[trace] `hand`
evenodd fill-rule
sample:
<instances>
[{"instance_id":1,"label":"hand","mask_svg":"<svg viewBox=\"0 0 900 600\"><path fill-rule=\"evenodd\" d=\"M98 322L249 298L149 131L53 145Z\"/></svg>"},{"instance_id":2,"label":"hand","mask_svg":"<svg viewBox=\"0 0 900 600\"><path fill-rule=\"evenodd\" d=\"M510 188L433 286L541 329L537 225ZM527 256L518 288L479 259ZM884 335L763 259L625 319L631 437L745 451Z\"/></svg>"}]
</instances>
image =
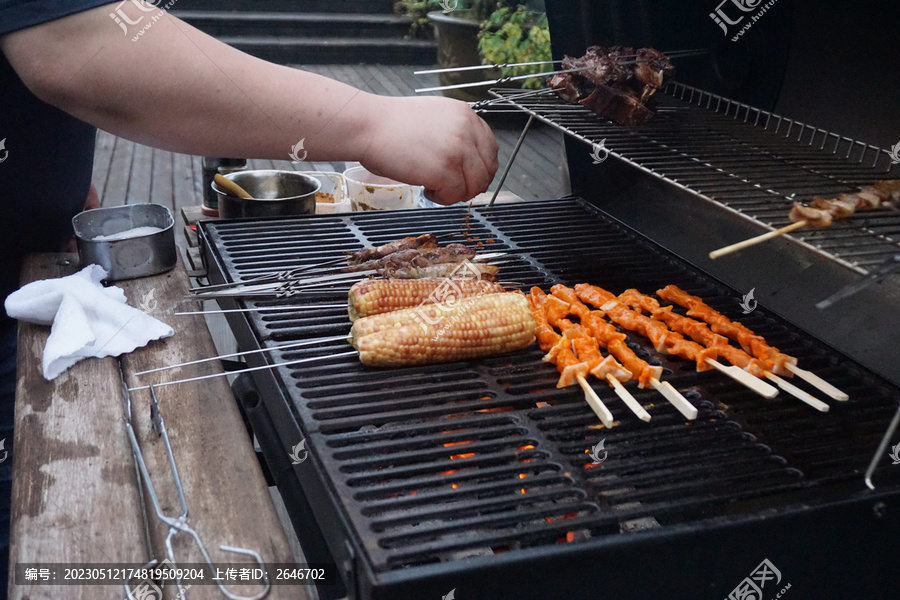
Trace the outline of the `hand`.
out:
<instances>
[{"instance_id":1,"label":"hand","mask_svg":"<svg viewBox=\"0 0 900 600\"><path fill-rule=\"evenodd\" d=\"M447 205L467 200L487 190L498 168L497 152L498 146L490 127L463 102L441 97L375 97L374 105L371 109L372 131L360 162L373 173L408 183L425 187L426 197L435 202Z\"/></svg>"}]
</instances>

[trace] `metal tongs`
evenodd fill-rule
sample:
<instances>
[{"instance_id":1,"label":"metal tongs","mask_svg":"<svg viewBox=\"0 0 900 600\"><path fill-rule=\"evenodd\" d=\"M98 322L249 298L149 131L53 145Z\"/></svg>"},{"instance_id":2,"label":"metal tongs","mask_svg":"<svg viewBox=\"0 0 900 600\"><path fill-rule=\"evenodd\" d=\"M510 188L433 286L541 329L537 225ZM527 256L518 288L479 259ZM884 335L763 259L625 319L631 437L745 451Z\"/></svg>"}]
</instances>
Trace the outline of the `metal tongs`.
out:
<instances>
[{"instance_id":1,"label":"metal tongs","mask_svg":"<svg viewBox=\"0 0 900 600\"><path fill-rule=\"evenodd\" d=\"M124 411L123 418L133 453L158 519L170 527L165 540L167 558L173 566L177 565L171 540L179 533L184 533L190 536L200 551L205 561L211 569L215 566L211 557L198 533L187 523L188 507L169 438L154 389L150 386L152 428L163 440L171 473L179 499L181 511L177 516L166 515L159 501L132 424L131 395L123 377L123 399ZM264 590L252 596L245 596L232 593L220 581L216 581L216 585L221 593L230 600L260 600L269 594L271 586L265 570L265 565L259 553L250 549L224 545L220 545L220 551L245 555L254 558L263 574ZM183 597L187 590L180 579L175 579L179 594L179 598Z\"/></svg>"},{"instance_id":2,"label":"metal tongs","mask_svg":"<svg viewBox=\"0 0 900 600\"><path fill-rule=\"evenodd\" d=\"M844 287L826 299L816 304L816 307L821 310L828 308L837 302L847 298L863 290L893 273L900 271L900 254L897 254L875 269L871 271L866 275Z\"/></svg>"}]
</instances>

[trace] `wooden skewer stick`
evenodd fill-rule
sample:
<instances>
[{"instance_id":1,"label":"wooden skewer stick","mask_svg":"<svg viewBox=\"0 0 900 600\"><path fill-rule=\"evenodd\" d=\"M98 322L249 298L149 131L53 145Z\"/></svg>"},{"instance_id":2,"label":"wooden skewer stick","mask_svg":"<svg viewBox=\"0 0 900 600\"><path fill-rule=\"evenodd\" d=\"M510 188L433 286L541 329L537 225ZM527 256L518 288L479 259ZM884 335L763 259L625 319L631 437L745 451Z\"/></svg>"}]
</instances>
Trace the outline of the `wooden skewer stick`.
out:
<instances>
[{"instance_id":1,"label":"wooden skewer stick","mask_svg":"<svg viewBox=\"0 0 900 600\"><path fill-rule=\"evenodd\" d=\"M809 371L792 364L788 363L785 366L794 374L825 393L830 397L838 401L848 401L849 395L834 386L820 377Z\"/></svg>"},{"instance_id":2,"label":"wooden skewer stick","mask_svg":"<svg viewBox=\"0 0 900 600\"><path fill-rule=\"evenodd\" d=\"M787 381L780 377L770 372L766 371L763 375L774 382L784 391L822 412L828 412L830 408L829 405L823 402Z\"/></svg>"},{"instance_id":3,"label":"wooden skewer stick","mask_svg":"<svg viewBox=\"0 0 900 600\"><path fill-rule=\"evenodd\" d=\"M614 419L612 414L600 398L585 379L583 376L579 375L576 378L585 394L585 400L605 426L610 429L613 425Z\"/></svg>"},{"instance_id":4,"label":"wooden skewer stick","mask_svg":"<svg viewBox=\"0 0 900 600\"><path fill-rule=\"evenodd\" d=\"M778 393L778 389L748 372L734 365L726 366L711 358L706 358L707 363L736 381L744 385L753 391L768 399L774 398Z\"/></svg>"},{"instance_id":5,"label":"wooden skewer stick","mask_svg":"<svg viewBox=\"0 0 900 600\"><path fill-rule=\"evenodd\" d=\"M802 220L775 230L713 251L709 253L709 258L713 260L720 257L731 253L788 233L801 228L808 224L807 220Z\"/></svg>"},{"instance_id":6,"label":"wooden skewer stick","mask_svg":"<svg viewBox=\"0 0 900 600\"><path fill-rule=\"evenodd\" d=\"M691 404L680 392L667 382L662 384L658 379L652 378L650 382L653 388L661 394L677 409L689 420L697 419L698 413L698 409Z\"/></svg>"},{"instance_id":7,"label":"wooden skewer stick","mask_svg":"<svg viewBox=\"0 0 900 600\"><path fill-rule=\"evenodd\" d=\"M632 395L613 375L608 373L605 377L609 382L618 396L634 414L643 421L648 422L651 420L651 416Z\"/></svg>"},{"instance_id":8,"label":"wooden skewer stick","mask_svg":"<svg viewBox=\"0 0 900 600\"><path fill-rule=\"evenodd\" d=\"M231 194L244 199L252 199L252 196L240 186L234 182L217 173L214 177L214 182Z\"/></svg>"}]
</instances>

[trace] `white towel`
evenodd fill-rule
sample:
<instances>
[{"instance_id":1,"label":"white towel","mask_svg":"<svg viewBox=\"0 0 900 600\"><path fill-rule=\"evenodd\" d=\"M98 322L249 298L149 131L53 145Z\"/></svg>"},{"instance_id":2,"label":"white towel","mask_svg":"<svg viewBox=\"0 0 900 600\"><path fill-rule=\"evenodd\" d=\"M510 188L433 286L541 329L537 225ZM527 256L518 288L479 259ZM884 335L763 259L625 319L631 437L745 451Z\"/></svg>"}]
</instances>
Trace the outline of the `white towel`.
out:
<instances>
[{"instance_id":1,"label":"white towel","mask_svg":"<svg viewBox=\"0 0 900 600\"><path fill-rule=\"evenodd\" d=\"M117 356L143 346L150 341L172 336L174 332L171 327L141 311L128 305L124 291L117 286L103 287L100 282L108 273L99 265L90 265L77 273L63 278L40 280L27 284L6 299L5 308L10 317L29 322L52 326L42 357L43 376L49 381L83 358Z\"/></svg>"}]
</instances>

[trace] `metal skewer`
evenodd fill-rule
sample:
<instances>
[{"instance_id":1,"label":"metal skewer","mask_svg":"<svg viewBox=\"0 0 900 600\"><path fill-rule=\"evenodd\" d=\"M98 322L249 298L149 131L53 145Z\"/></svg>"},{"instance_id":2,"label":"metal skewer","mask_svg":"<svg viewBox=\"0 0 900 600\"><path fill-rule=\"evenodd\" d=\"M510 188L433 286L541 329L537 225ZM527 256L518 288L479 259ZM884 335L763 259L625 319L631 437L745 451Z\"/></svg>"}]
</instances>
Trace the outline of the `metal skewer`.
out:
<instances>
[{"instance_id":1,"label":"metal skewer","mask_svg":"<svg viewBox=\"0 0 900 600\"><path fill-rule=\"evenodd\" d=\"M816 308L822 310L828 308L837 302L847 298L867 288L892 273L900 270L900 254L897 254L880 265L871 271L866 275L842 288L824 300L816 304Z\"/></svg>"},{"instance_id":2,"label":"metal skewer","mask_svg":"<svg viewBox=\"0 0 900 600\"><path fill-rule=\"evenodd\" d=\"M519 80L576 72L592 70L596 69L596 66L582 67L557 71L550 71L527 75L502 77L498 79L475 82L471 82L442 86L415 89L415 93L422 93L482 86L500 84Z\"/></svg>"},{"instance_id":3,"label":"metal skewer","mask_svg":"<svg viewBox=\"0 0 900 600\"><path fill-rule=\"evenodd\" d=\"M198 364L212 361L264 352L280 350L324 343L332 341L347 340L349 335L334 336L319 338L272 347L239 352L191 361L147 370L135 373L136 376Z\"/></svg>"},{"instance_id":4,"label":"metal skewer","mask_svg":"<svg viewBox=\"0 0 900 600\"><path fill-rule=\"evenodd\" d=\"M498 184L488 204L488 207L492 207L510 171L514 161L518 153L527 134L534 119L534 114L529 114L529 117L517 142L509 159Z\"/></svg>"},{"instance_id":5,"label":"metal skewer","mask_svg":"<svg viewBox=\"0 0 900 600\"><path fill-rule=\"evenodd\" d=\"M414 71L415 75L434 74L498 68L500 69L512 67L541 65L542 64L558 64L563 62L563 60L549 60L547 61L540 61L513 63L491 64L431 69ZM686 50L666 52L661 52L668 58L681 58L710 53L708 49L693 49L691 50ZM614 57L620 64L631 64L637 62L646 62L642 60L628 61L621 61L618 59L637 59L638 55L634 54L632 55L621 55Z\"/></svg>"},{"instance_id":6,"label":"metal skewer","mask_svg":"<svg viewBox=\"0 0 900 600\"><path fill-rule=\"evenodd\" d=\"M877 449L865 473L865 484L872 490L876 489L872 480L875 471L878 463L881 459L886 451L892 437L900 424L900 404L884 435L881 440Z\"/></svg>"},{"instance_id":7,"label":"metal skewer","mask_svg":"<svg viewBox=\"0 0 900 600\"><path fill-rule=\"evenodd\" d=\"M193 295L188 299L205 299L228 298L262 295L276 295L283 292L295 292L307 287L316 287L322 285L333 285L358 280L377 273L373 270L357 272L281 281L221 290L216 290L206 293L198 293Z\"/></svg>"},{"instance_id":8,"label":"metal skewer","mask_svg":"<svg viewBox=\"0 0 900 600\"><path fill-rule=\"evenodd\" d=\"M153 387L157 388L182 383L204 380L229 375L235 375L250 372L316 361L351 356L358 356L358 352L355 350L346 352L307 358L260 366L237 370L211 374L173 381L154 384ZM137 391L152 388L148 385L128 388L129 391Z\"/></svg>"},{"instance_id":9,"label":"metal skewer","mask_svg":"<svg viewBox=\"0 0 900 600\"><path fill-rule=\"evenodd\" d=\"M237 309L213 310L204 310L194 311L176 312L173 314L177 316L192 315L221 314L250 312L289 311L299 311L309 309L316 309L314 310L326 309L347 308L348 304L326 304L322 305L289 305L265 307L256 307Z\"/></svg>"},{"instance_id":10,"label":"metal skewer","mask_svg":"<svg viewBox=\"0 0 900 600\"><path fill-rule=\"evenodd\" d=\"M322 268L334 264L339 264L346 261L346 257L340 257L320 263L303 267L299 267L288 270L259 275L247 280L190 288L190 292L210 290L249 284L254 282L265 281L271 279L277 280L283 277L291 276L312 270L331 270Z\"/></svg>"}]
</instances>

